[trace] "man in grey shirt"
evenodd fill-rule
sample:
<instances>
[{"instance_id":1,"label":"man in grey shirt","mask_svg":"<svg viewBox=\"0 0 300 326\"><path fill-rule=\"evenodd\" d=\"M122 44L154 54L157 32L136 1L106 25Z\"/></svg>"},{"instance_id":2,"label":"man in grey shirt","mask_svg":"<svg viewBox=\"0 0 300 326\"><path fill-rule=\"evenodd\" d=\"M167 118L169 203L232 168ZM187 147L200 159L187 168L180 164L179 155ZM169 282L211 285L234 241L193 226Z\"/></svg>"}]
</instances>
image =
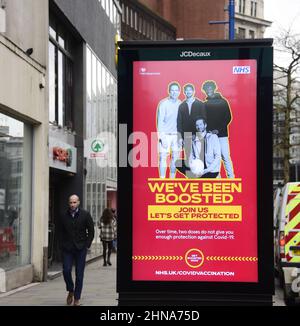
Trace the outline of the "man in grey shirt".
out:
<instances>
[{"instance_id":1,"label":"man in grey shirt","mask_svg":"<svg viewBox=\"0 0 300 326\"><path fill-rule=\"evenodd\" d=\"M219 141L217 135L211 133L206 130L207 126L206 119L202 117L197 117L195 123L196 128L197 132L192 142L192 145L190 157L190 165L192 168L192 160L197 159L201 160L204 164L204 169L195 177L208 178L216 178L218 175L220 170L221 156L221 150Z\"/></svg>"}]
</instances>

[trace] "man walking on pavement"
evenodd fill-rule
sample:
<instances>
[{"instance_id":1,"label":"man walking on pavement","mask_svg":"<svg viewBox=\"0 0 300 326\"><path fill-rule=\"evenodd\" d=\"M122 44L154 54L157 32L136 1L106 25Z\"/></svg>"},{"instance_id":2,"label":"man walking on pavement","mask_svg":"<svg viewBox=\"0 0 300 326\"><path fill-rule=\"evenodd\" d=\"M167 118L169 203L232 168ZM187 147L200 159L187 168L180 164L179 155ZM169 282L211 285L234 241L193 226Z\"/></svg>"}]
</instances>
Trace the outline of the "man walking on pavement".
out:
<instances>
[{"instance_id":1,"label":"man walking on pavement","mask_svg":"<svg viewBox=\"0 0 300 326\"><path fill-rule=\"evenodd\" d=\"M94 224L90 213L80 208L80 201L78 196L75 194L69 197L69 208L61 218L59 225L59 240L62 251L63 263L63 275L66 285L66 290L68 291L67 302L66 300L67 305L75 304L73 306L79 306L83 284L84 271L87 251L90 247L94 237ZM72 272L73 260L75 263L75 288L72 276Z\"/></svg>"}]
</instances>

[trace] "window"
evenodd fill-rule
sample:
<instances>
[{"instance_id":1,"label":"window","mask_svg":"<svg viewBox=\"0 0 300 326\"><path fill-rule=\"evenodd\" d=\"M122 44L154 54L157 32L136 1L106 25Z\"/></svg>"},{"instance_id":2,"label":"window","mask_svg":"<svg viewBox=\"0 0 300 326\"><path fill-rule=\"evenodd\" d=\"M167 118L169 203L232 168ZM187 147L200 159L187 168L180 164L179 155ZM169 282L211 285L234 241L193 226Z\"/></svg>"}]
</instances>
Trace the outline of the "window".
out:
<instances>
[{"instance_id":1,"label":"window","mask_svg":"<svg viewBox=\"0 0 300 326\"><path fill-rule=\"evenodd\" d=\"M254 39L255 37L255 32L253 30L249 30L249 38Z\"/></svg>"},{"instance_id":2,"label":"window","mask_svg":"<svg viewBox=\"0 0 300 326\"><path fill-rule=\"evenodd\" d=\"M0 260L1 268L7 270L21 266L30 263L31 255L31 193L32 143L32 132L31 127L15 119L0 113L0 210Z\"/></svg>"},{"instance_id":3,"label":"window","mask_svg":"<svg viewBox=\"0 0 300 326\"><path fill-rule=\"evenodd\" d=\"M238 30L238 38L241 39L245 39L246 37L246 32L245 28L243 28L239 27Z\"/></svg>"},{"instance_id":4,"label":"window","mask_svg":"<svg viewBox=\"0 0 300 326\"><path fill-rule=\"evenodd\" d=\"M257 15L257 2L255 1L251 1L251 5L250 14L251 16L256 17Z\"/></svg>"},{"instance_id":5,"label":"window","mask_svg":"<svg viewBox=\"0 0 300 326\"><path fill-rule=\"evenodd\" d=\"M138 15L136 11L134 13L134 28L137 32L138 30Z\"/></svg>"},{"instance_id":6,"label":"window","mask_svg":"<svg viewBox=\"0 0 300 326\"><path fill-rule=\"evenodd\" d=\"M245 0L239 0L239 13L240 13L244 14L245 12Z\"/></svg>"},{"instance_id":7,"label":"window","mask_svg":"<svg viewBox=\"0 0 300 326\"><path fill-rule=\"evenodd\" d=\"M111 22L115 27L119 32L120 30L120 11L121 13L120 5L118 0L98 0L99 2L106 14L109 18ZM122 4L122 11L125 12L125 7L123 3ZM124 15L122 15L123 17L124 20ZM127 15L128 17L128 13L127 11ZM129 22L126 23L129 24Z\"/></svg>"},{"instance_id":8,"label":"window","mask_svg":"<svg viewBox=\"0 0 300 326\"><path fill-rule=\"evenodd\" d=\"M130 10L128 6L126 6L125 9L126 9L125 14L126 20L126 24L129 25L130 19L129 14L130 16Z\"/></svg>"},{"instance_id":9,"label":"window","mask_svg":"<svg viewBox=\"0 0 300 326\"><path fill-rule=\"evenodd\" d=\"M131 8L130 10L130 27L133 28L134 28L134 12Z\"/></svg>"},{"instance_id":10,"label":"window","mask_svg":"<svg viewBox=\"0 0 300 326\"><path fill-rule=\"evenodd\" d=\"M122 11L124 14L123 13L121 18L123 23L127 22L126 21L126 20L125 16L126 8L124 4L123 2L122 5Z\"/></svg>"},{"instance_id":11,"label":"window","mask_svg":"<svg viewBox=\"0 0 300 326\"><path fill-rule=\"evenodd\" d=\"M117 139L117 81L110 72L88 46L86 48L86 85L87 89L86 106L86 122L85 126L87 139L98 136L103 137L107 136L108 143L111 150L109 151L108 160L88 160L86 165L87 173L85 181L85 188L86 208L91 212L93 217L100 217L103 210L106 206L107 195L106 194L106 186L107 180L113 180L115 183L117 179L116 158L116 143L113 138ZM97 234L99 231L95 226L95 238L91 248L91 255L99 255L102 249ZM115 162L115 165L110 164L110 162Z\"/></svg>"},{"instance_id":12,"label":"window","mask_svg":"<svg viewBox=\"0 0 300 326\"><path fill-rule=\"evenodd\" d=\"M71 129L73 128L72 108L73 104L72 102L73 82L73 57L72 57L74 42L70 34L58 20L50 15L49 38L49 49L48 47L49 55L49 122L63 127L65 126Z\"/></svg>"}]
</instances>

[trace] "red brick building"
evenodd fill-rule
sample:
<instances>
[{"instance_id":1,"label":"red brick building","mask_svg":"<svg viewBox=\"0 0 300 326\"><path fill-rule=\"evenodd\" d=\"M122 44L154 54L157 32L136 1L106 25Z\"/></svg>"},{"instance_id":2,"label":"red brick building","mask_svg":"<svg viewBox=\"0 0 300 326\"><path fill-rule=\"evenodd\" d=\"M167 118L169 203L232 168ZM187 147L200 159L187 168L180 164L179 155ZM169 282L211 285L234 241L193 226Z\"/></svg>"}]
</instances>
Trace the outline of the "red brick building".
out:
<instances>
[{"instance_id":1,"label":"red brick building","mask_svg":"<svg viewBox=\"0 0 300 326\"><path fill-rule=\"evenodd\" d=\"M225 6L228 6L228 0L216 0L212 1L202 0L163 0L165 1L157 0L138 0L143 4L162 17L174 26L176 27L177 33L177 38L183 38L190 39L194 38L213 39L223 39L227 38L227 31L228 27L223 25L213 25L209 24L209 21L216 20L228 20L228 12L224 11Z\"/></svg>"},{"instance_id":2,"label":"red brick building","mask_svg":"<svg viewBox=\"0 0 300 326\"><path fill-rule=\"evenodd\" d=\"M229 0L124 0L120 0L122 8L122 33L125 39L144 39L155 40L182 39L228 39L229 31L229 24L209 24L210 21L229 21L228 8ZM266 27L271 25L271 22L264 20L264 0L235 0L235 38L263 38L264 32Z\"/></svg>"}]
</instances>

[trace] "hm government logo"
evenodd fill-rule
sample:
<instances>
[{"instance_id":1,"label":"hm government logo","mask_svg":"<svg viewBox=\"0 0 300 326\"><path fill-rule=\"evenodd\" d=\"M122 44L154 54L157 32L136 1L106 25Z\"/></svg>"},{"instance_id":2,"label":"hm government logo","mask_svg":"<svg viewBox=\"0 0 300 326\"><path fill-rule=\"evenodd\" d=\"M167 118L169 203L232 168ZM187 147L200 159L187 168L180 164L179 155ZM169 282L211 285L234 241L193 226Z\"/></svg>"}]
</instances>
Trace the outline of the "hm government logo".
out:
<instances>
[{"instance_id":1,"label":"hm government logo","mask_svg":"<svg viewBox=\"0 0 300 326\"><path fill-rule=\"evenodd\" d=\"M142 75L149 75L151 76L156 75L160 75L160 72L151 72L150 70L150 72L145 68L147 67L143 67L139 68L139 74Z\"/></svg>"},{"instance_id":2,"label":"hm government logo","mask_svg":"<svg viewBox=\"0 0 300 326\"><path fill-rule=\"evenodd\" d=\"M211 56L211 52L200 52L186 51L182 51L180 55L180 57L209 57Z\"/></svg>"},{"instance_id":3,"label":"hm government logo","mask_svg":"<svg viewBox=\"0 0 300 326\"><path fill-rule=\"evenodd\" d=\"M232 73L235 74L250 74L251 71L250 66L233 66L233 68Z\"/></svg>"}]
</instances>

